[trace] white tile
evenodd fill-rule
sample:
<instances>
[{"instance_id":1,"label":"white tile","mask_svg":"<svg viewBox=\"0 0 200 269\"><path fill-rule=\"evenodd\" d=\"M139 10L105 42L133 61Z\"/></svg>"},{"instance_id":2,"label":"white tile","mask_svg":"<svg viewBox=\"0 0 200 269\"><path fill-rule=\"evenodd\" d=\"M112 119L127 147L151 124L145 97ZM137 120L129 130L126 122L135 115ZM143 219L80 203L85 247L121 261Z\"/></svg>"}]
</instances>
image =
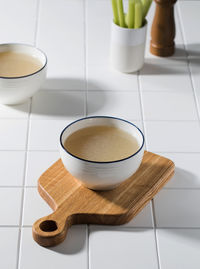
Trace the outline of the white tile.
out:
<instances>
[{"instance_id":1,"label":"white tile","mask_svg":"<svg viewBox=\"0 0 200 269\"><path fill-rule=\"evenodd\" d=\"M45 0L40 2L40 8L38 26L37 45L43 49L46 53L48 57L48 77L56 78L59 77L67 79L79 79L84 77L84 16L83 1L79 0L60 0L59 4L53 0ZM73 70L70 70L72 66Z\"/></svg>"},{"instance_id":2,"label":"white tile","mask_svg":"<svg viewBox=\"0 0 200 269\"><path fill-rule=\"evenodd\" d=\"M199 112L200 110L200 59L195 58L191 58L193 59L190 59L190 67L192 78L194 89L197 99L198 106L199 108Z\"/></svg>"},{"instance_id":3,"label":"white tile","mask_svg":"<svg viewBox=\"0 0 200 269\"><path fill-rule=\"evenodd\" d=\"M59 152L49 152L51 151L46 152L38 151L40 152L34 151L29 151L27 157L27 167L26 180L25 184L28 186L37 186L37 181L43 172L49 168L52 164L60 158Z\"/></svg>"},{"instance_id":4,"label":"white tile","mask_svg":"<svg viewBox=\"0 0 200 269\"><path fill-rule=\"evenodd\" d=\"M37 1L33 0L25 1L27 0L12 1L14 0L9 0L1 2L0 17L0 25L2 25L1 30L0 43L11 43L9 42L27 43L34 44L35 27L36 21Z\"/></svg>"},{"instance_id":5,"label":"white tile","mask_svg":"<svg viewBox=\"0 0 200 269\"><path fill-rule=\"evenodd\" d=\"M174 92L143 92L142 96L143 99L144 117L145 120L198 120L197 110L196 109L194 96L192 92L178 92L180 93Z\"/></svg>"},{"instance_id":6,"label":"white tile","mask_svg":"<svg viewBox=\"0 0 200 269\"><path fill-rule=\"evenodd\" d=\"M150 63L146 63L141 71L140 79L141 87L142 91L154 91L181 92L187 91L191 92L192 91L192 87L188 69L189 68L185 65L180 65L176 66L170 65L163 65Z\"/></svg>"},{"instance_id":7,"label":"white tile","mask_svg":"<svg viewBox=\"0 0 200 269\"><path fill-rule=\"evenodd\" d=\"M181 1L180 3L179 1L180 14L183 31L184 37L186 42L186 46L187 52L190 56L195 56L199 57L200 55L200 37L196 32L194 29L197 29L197 25L199 24L200 2L199 1Z\"/></svg>"},{"instance_id":8,"label":"white tile","mask_svg":"<svg viewBox=\"0 0 200 269\"><path fill-rule=\"evenodd\" d=\"M21 198L22 192L21 188L0 188L0 214L1 216L0 221L0 225L19 225L20 215Z\"/></svg>"},{"instance_id":9,"label":"white tile","mask_svg":"<svg viewBox=\"0 0 200 269\"><path fill-rule=\"evenodd\" d=\"M185 190L181 189L177 190L171 189L164 189L157 194L154 199L154 203L156 222L157 227L191 227L195 228L200 227L200 216L199 212L200 198L200 190Z\"/></svg>"},{"instance_id":10,"label":"white tile","mask_svg":"<svg viewBox=\"0 0 200 269\"><path fill-rule=\"evenodd\" d=\"M84 85L86 85L84 77L84 71L82 66L70 66L70 68L65 69L65 74L60 73L60 71L56 69L54 70L52 69L48 70L47 77L42 87L43 90L83 90L87 87Z\"/></svg>"},{"instance_id":11,"label":"white tile","mask_svg":"<svg viewBox=\"0 0 200 269\"><path fill-rule=\"evenodd\" d=\"M26 146L27 126L27 120L17 119L0 119L0 138L1 136L0 143L0 149L3 150L25 150Z\"/></svg>"},{"instance_id":12,"label":"white tile","mask_svg":"<svg viewBox=\"0 0 200 269\"><path fill-rule=\"evenodd\" d=\"M175 164L175 173L173 177L171 179L165 186L167 188L200 188L200 168L199 163L200 157L200 153L163 153L159 155L161 155L166 157L172 160Z\"/></svg>"},{"instance_id":13,"label":"white tile","mask_svg":"<svg viewBox=\"0 0 200 269\"><path fill-rule=\"evenodd\" d=\"M22 241L20 263L20 269L25 269L46 268L53 269L56 267L60 269L73 268L78 268L87 269L87 239L86 228L85 224L80 226L73 226L68 230L67 237L64 242L57 246L56 247L46 248L40 246L33 240L32 235L31 228L22 228Z\"/></svg>"},{"instance_id":14,"label":"white tile","mask_svg":"<svg viewBox=\"0 0 200 269\"><path fill-rule=\"evenodd\" d=\"M142 228L146 227L148 228L153 227L152 211L151 206L151 202L149 202L142 210L139 214L134 217L130 222L121 226L117 226L120 228L121 227L142 227ZM115 227L112 228L115 229Z\"/></svg>"},{"instance_id":15,"label":"white tile","mask_svg":"<svg viewBox=\"0 0 200 269\"><path fill-rule=\"evenodd\" d=\"M111 230L107 228L103 228L91 226L90 230L89 239L89 263L91 269L98 269L102 268L106 269L111 268L119 269L123 268L130 269L128 268L153 269L157 269L157 261L155 244L154 233L153 229L146 229L118 230Z\"/></svg>"},{"instance_id":16,"label":"white tile","mask_svg":"<svg viewBox=\"0 0 200 269\"><path fill-rule=\"evenodd\" d=\"M0 164L1 162L0 169L0 186L22 186L23 184L24 171L25 157L25 152L9 151L0 151Z\"/></svg>"},{"instance_id":17,"label":"white tile","mask_svg":"<svg viewBox=\"0 0 200 269\"><path fill-rule=\"evenodd\" d=\"M0 251L1 255L0 264L0 268L4 269L16 269L17 257L18 236L19 230L18 232L18 228L11 227L9 228L2 228L1 226L0 231L0 239L1 237L0 244Z\"/></svg>"},{"instance_id":18,"label":"white tile","mask_svg":"<svg viewBox=\"0 0 200 269\"><path fill-rule=\"evenodd\" d=\"M120 91L138 91L138 89L137 74L129 74L123 73L116 71L108 66L88 66L88 90L99 90Z\"/></svg>"},{"instance_id":19,"label":"white tile","mask_svg":"<svg viewBox=\"0 0 200 269\"><path fill-rule=\"evenodd\" d=\"M33 97L31 114L31 118L34 119L63 119L76 119L84 116L85 110L84 112L85 102L85 93L82 91L77 91L73 92L69 91L70 92L62 91L40 91Z\"/></svg>"},{"instance_id":20,"label":"white tile","mask_svg":"<svg viewBox=\"0 0 200 269\"><path fill-rule=\"evenodd\" d=\"M31 120L30 125L30 132L28 148L30 150L45 150L52 151L56 150L56 152L59 148L59 139L61 132L70 122L65 120Z\"/></svg>"},{"instance_id":21,"label":"white tile","mask_svg":"<svg viewBox=\"0 0 200 269\"><path fill-rule=\"evenodd\" d=\"M166 65L170 65L173 67L178 66L176 65L182 66L186 65L187 61L187 54L185 48L183 44L175 44L175 50L173 55L168 57L161 57L151 54L150 49L150 40L147 40L146 48L145 53L145 66L146 64L153 65L160 65L164 67Z\"/></svg>"},{"instance_id":22,"label":"white tile","mask_svg":"<svg viewBox=\"0 0 200 269\"><path fill-rule=\"evenodd\" d=\"M27 102L22 104L16 105L4 105L0 104L0 118L28 118L29 113L30 101Z\"/></svg>"},{"instance_id":23,"label":"white tile","mask_svg":"<svg viewBox=\"0 0 200 269\"><path fill-rule=\"evenodd\" d=\"M109 54L110 36L110 32L112 17L112 7L110 1L88 0L86 2L86 40L87 48L86 46L87 51L86 56L88 65L109 65Z\"/></svg>"},{"instance_id":24,"label":"white tile","mask_svg":"<svg viewBox=\"0 0 200 269\"><path fill-rule=\"evenodd\" d=\"M148 150L155 152L200 152L200 127L199 122L184 121L180 122L172 122L167 121L165 122L157 121L159 122L145 122L146 136L146 141Z\"/></svg>"},{"instance_id":25,"label":"white tile","mask_svg":"<svg viewBox=\"0 0 200 269\"><path fill-rule=\"evenodd\" d=\"M195 269L199 269L200 267L199 251L200 247L200 229L158 229L157 232L158 243L160 258L161 268L164 269L178 269L176 268L186 269L190 268Z\"/></svg>"},{"instance_id":26,"label":"white tile","mask_svg":"<svg viewBox=\"0 0 200 269\"><path fill-rule=\"evenodd\" d=\"M87 102L87 109L88 115L106 115L119 117L129 119L140 120L141 118L141 112L140 107L139 94L136 92L119 92L115 91L111 92L105 91L88 91Z\"/></svg>"},{"instance_id":27,"label":"white tile","mask_svg":"<svg viewBox=\"0 0 200 269\"><path fill-rule=\"evenodd\" d=\"M48 204L42 199L38 192L37 188L25 188L24 198L24 202L23 221L22 225L30 225L32 226L34 222L40 218L48 215L52 213L52 211Z\"/></svg>"}]
</instances>

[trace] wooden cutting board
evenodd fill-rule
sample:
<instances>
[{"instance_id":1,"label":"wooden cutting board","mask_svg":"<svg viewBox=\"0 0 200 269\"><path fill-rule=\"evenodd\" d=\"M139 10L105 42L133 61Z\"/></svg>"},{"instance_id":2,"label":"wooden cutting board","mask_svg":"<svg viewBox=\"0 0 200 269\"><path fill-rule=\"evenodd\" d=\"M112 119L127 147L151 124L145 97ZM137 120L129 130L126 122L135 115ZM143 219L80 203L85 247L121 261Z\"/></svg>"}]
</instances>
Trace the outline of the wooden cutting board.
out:
<instances>
[{"instance_id":1,"label":"wooden cutting board","mask_svg":"<svg viewBox=\"0 0 200 269\"><path fill-rule=\"evenodd\" d=\"M141 210L153 197L173 175L174 171L174 164L171 160L149 152L145 152L141 166L136 173L113 190L107 191L94 191L86 188L81 185L64 167L60 159L55 163L45 172L41 176L38 181L38 191L42 197L54 211L53 213L36 221L33 226L32 230L35 241L41 245L47 247L56 245L62 242L65 238L69 227L73 224L93 224L116 225L124 224L128 222L141 211Z\"/></svg>"}]
</instances>

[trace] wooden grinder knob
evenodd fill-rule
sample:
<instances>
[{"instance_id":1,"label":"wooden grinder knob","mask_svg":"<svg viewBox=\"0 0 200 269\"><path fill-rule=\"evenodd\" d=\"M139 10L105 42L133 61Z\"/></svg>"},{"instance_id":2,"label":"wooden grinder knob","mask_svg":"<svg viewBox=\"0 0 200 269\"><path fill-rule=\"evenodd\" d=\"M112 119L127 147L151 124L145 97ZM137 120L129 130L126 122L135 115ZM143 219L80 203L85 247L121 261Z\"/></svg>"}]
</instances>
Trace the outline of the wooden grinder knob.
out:
<instances>
[{"instance_id":1,"label":"wooden grinder knob","mask_svg":"<svg viewBox=\"0 0 200 269\"><path fill-rule=\"evenodd\" d=\"M174 54L175 45L174 43L175 31L174 10L174 5L176 1L177 0L155 0L156 4L156 9L152 26L151 31L151 35L150 52L155 55L158 56L165 57L170 56Z\"/></svg>"}]
</instances>

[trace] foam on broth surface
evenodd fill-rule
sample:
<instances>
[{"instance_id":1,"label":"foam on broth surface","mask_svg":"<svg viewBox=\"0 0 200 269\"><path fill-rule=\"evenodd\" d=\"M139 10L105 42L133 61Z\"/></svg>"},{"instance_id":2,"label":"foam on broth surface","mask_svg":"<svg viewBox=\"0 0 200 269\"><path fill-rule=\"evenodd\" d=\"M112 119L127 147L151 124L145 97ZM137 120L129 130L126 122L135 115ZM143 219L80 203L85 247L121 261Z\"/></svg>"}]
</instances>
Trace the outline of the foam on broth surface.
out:
<instances>
[{"instance_id":1,"label":"foam on broth surface","mask_svg":"<svg viewBox=\"0 0 200 269\"><path fill-rule=\"evenodd\" d=\"M119 128L111 126L92 126L81 129L77 131L72 134L65 140L64 145L68 152L80 158L92 161L103 162L114 161L126 158L131 155L135 153L140 147L138 142L136 138L127 132Z\"/></svg>"}]
</instances>

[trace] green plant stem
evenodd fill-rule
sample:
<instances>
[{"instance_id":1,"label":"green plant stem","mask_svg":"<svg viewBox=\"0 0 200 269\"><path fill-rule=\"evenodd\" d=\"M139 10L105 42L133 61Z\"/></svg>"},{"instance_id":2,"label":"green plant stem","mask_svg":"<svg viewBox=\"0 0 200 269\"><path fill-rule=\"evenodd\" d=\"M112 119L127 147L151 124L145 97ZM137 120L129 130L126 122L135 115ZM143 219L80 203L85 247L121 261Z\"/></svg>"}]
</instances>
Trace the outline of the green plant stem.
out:
<instances>
[{"instance_id":1,"label":"green plant stem","mask_svg":"<svg viewBox=\"0 0 200 269\"><path fill-rule=\"evenodd\" d=\"M143 9L142 4L140 0L136 0L135 5L135 25L134 23L135 28L140 28L142 26L143 14Z\"/></svg>"},{"instance_id":2,"label":"green plant stem","mask_svg":"<svg viewBox=\"0 0 200 269\"><path fill-rule=\"evenodd\" d=\"M128 12L127 17L127 22L128 28L134 28L135 12L135 0L129 0Z\"/></svg>"},{"instance_id":3,"label":"green plant stem","mask_svg":"<svg viewBox=\"0 0 200 269\"><path fill-rule=\"evenodd\" d=\"M113 14L113 18L114 16L113 20L115 24L119 25L119 21L118 12L117 4L116 0L112 0L112 4Z\"/></svg>"},{"instance_id":4,"label":"green plant stem","mask_svg":"<svg viewBox=\"0 0 200 269\"><path fill-rule=\"evenodd\" d=\"M118 11L119 19L119 25L122 27L126 27L125 22L124 14L123 5L123 0L117 0Z\"/></svg>"}]
</instances>

